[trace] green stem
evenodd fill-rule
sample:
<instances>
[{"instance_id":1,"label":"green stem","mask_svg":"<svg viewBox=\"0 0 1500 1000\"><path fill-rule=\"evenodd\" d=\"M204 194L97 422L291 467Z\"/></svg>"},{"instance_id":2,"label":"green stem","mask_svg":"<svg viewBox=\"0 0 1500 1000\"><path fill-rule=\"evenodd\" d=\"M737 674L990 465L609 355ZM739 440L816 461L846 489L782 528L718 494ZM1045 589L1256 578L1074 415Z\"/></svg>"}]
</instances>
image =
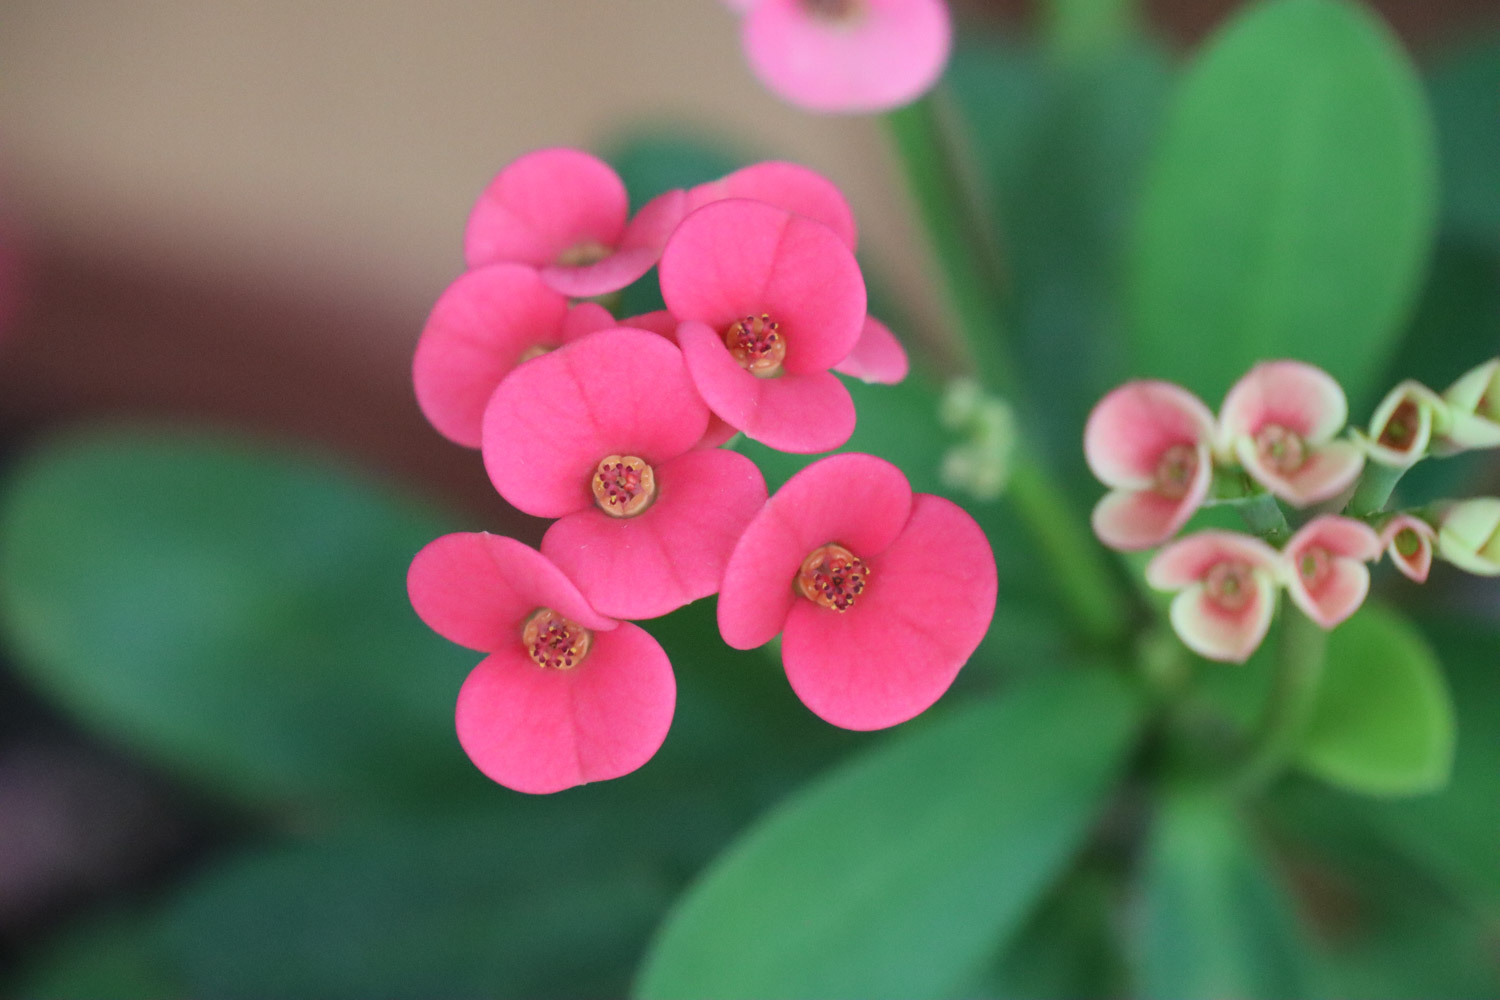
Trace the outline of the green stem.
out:
<instances>
[{"instance_id":1,"label":"green stem","mask_svg":"<svg viewBox=\"0 0 1500 1000\"><path fill-rule=\"evenodd\" d=\"M1284 513L1275 497L1268 493L1263 493L1233 503L1248 527L1256 534L1275 546L1283 544L1290 538L1290 529Z\"/></svg>"},{"instance_id":2,"label":"green stem","mask_svg":"<svg viewBox=\"0 0 1500 1000\"><path fill-rule=\"evenodd\" d=\"M1303 614L1289 610L1283 617L1278 659L1270 693L1257 729L1229 780L1230 787L1241 794L1250 795L1259 792L1284 771L1297 750L1315 705L1324 667L1327 633Z\"/></svg>"},{"instance_id":3,"label":"green stem","mask_svg":"<svg viewBox=\"0 0 1500 1000\"><path fill-rule=\"evenodd\" d=\"M1349 517L1362 518L1384 510L1396 485L1407 471L1404 467L1393 467L1374 462L1367 462L1354 493L1345 509L1344 514Z\"/></svg>"},{"instance_id":4,"label":"green stem","mask_svg":"<svg viewBox=\"0 0 1500 1000\"><path fill-rule=\"evenodd\" d=\"M930 95L884 118L925 227L965 346L985 383L1020 408L1020 382L1008 343L999 242L987 225L988 213L952 122L954 111L939 104L940 98ZM1114 643L1124 638L1130 624L1126 599L1110 561L1086 527L1086 521L1051 478L1045 466L1023 446L1017 446L1008 488L1009 496L1040 549L1059 595L1087 637L1101 643Z\"/></svg>"}]
</instances>

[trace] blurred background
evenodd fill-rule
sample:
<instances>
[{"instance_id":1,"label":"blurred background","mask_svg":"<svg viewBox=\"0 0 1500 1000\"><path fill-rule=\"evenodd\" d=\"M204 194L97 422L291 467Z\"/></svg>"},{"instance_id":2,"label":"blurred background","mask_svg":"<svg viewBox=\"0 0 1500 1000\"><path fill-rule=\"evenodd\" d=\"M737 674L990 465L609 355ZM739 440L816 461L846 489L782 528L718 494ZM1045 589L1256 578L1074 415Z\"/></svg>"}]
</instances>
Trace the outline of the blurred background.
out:
<instances>
[{"instance_id":1,"label":"blurred background","mask_svg":"<svg viewBox=\"0 0 1500 1000\"><path fill-rule=\"evenodd\" d=\"M582 995L619 992L650 930L680 887L747 819L866 738L813 727L767 671L688 691L667 749L634 784L526 803L472 773L451 736L451 701L474 656L430 640L406 609L399 574L415 548L444 528L535 533L493 495L475 455L443 441L419 416L408 380L411 353L430 305L462 268L461 231L475 196L502 164L537 146L576 145L606 153L685 134L741 159L796 159L832 177L847 193L860 224L862 249L911 344L940 341L946 320L884 136L873 119L814 117L781 104L756 84L739 53L734 17L714 0L561 0L470 3L9 0L0 18L0 473L24 465L44 482L25 499L56 532L14 541L79 570L57 588L98 581L68 525L130 518L144 506L189 528L183 551L114 562L151 620L124 604L88 605L121 616L101 641L54 621L62 657L109 667L42 683L0 661L0 982L44 993L356 995L370 991ZM1495 0L1377 3L1423 64L1500 24ZM1235 3L1177 0L1145 4L1164 49L1179 54L1233 11ZM1041 13L1026 3L955 3L964 31L1022 39ZM239 587L274 606L279 589L320 594L312 611L265 611L281 631L268 639L216 600ZM194 764L203 731L217 725L253 731L248 748ZM188 427L177 448L235 451L216 472L189 471L159 441ZM371 706L361 671L368 663L397 677L379 696L410 698L387 717ZM43 448L72 434L89 466L27 466ZM151 682L111 700L109 673L138 667ZM765 705L760 732L736 731L734 713L745 703ZM233 688L271 683L285 718ZM380 967L369 945L389 939L408 957ZM123 699L164 717L138 725L114 707ZM78 501L68 477L115 484ZM588 835L606 815L612 828L606 849ZM673 624L688 646L702 619ZM218 564L241 567L245 578L220 579ZM471 959L495 940L507 954Z\"/></svg>"}]
</instances>

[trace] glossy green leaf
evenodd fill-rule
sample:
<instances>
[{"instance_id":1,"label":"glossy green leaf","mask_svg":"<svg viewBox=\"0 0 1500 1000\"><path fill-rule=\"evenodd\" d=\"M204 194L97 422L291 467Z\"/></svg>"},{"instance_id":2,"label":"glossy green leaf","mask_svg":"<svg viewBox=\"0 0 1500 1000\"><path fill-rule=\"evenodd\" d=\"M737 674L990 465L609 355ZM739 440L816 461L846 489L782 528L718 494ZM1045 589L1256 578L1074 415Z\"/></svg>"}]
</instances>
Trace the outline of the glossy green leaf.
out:
<instances>
[{"instance_id":1,"label":"glossy green leaf","mask_svg":"<svg viewBox=\"0 0 1500 1000\"><path fill-rule=\"evenodd\" d=\"M943 995L962 988L1021 921L1083 839L1119 769L1139 719L1135 701L1112 675L1093 672L1054 674L1013 690L995 702L923 724L844 766L780 806L719 859L678 905L653 944L636 986L643 997L904 997Z\"/></svg>"},{"instance_id":2,"label":"glossy green leaf","mask_svg":"<svg viewBox=\"0 0 1500 1000\"><path fill-rule=\"evenodd\" d=\"M295 801L327 809L358 802L379 808L424 800L454 789L484 785L464 761L452 736L452 706L460 681L478 657L431 633L410 611L405 592L405 569L416 550L444 529L434 517L362 480L308 457L283 455L224 436L110 429L59 439L15 468L0 497L0 619L14 646L17 665L34 684L77 718L214 791L262 804Z\"/></svg>"},{"instance_id":3,"label":"glossy green leaf","mask_svg":"<svg viewBox=\"0 0 1500 1000\"><path fill-rule=\"evenodd\" d=\"M1144 864L1140 932L1140 996L1176 1000L1233 996L1289 999L1303 995L1304 959L1290 908L1232 802L1206 791L1176 790L1163 795L1151 828Z\"/></svg>"},{"instance_id":4,"label":"glossy green leaf","mask_svg":"<svg viewBox=\"0 0 1500 1000\"><path fill-rule=\"evenodd\" d=\"M1492 38L1477 44L1471 43L1437 58L1427 83L1440 155L1443 224L1446 230L1489 248L1500 247L1500 39Z\"/></svg>"},{"instance_id":5,"label":"glossy green leaf","mask_svg":"<svg viewBox=\"0 0 1500 1000\"><path fill-rule=\"evenodd\" d=\"M1352 791L1388 796L1419 794L1439 788L1447 782L1453 761L1454 727L1452 704L1440 666L1418 631L1394 614L1370 606L1329 634L1324 676L1297 757L1301 769Z\"/></svg>"},{"instance_id":6,"label":"glossy green leaf","mask_svg":"<svg viewBox=\"0 0 1500 1000\"><path fill-rule=\"evenodd\" d=\"M1372 390L1413 302L1427 259L1437 209L1433 136L1420 85L1399 43L1374 12L1351 0L1274 0L1249 7L1213 37L1183 79L1149 175L1135 237L1130 282L1135 365L1140 373L1179 381L1214 401L1257 359L1294 356L1329 369L1357 402Z\"/></svg>"}]
</instances>

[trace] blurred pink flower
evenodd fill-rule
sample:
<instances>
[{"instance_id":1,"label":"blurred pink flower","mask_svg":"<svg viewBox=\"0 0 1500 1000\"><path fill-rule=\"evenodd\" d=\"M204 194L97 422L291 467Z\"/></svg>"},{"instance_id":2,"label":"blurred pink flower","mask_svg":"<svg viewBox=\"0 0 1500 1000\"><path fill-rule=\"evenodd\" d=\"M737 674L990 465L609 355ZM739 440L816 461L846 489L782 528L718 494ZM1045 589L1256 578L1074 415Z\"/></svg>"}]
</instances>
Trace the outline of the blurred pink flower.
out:
<instances>
[{"instance_id":1,"label":"blurred pink flower","mask_svg":"<svg viewBox=\"0 0 1500 1000\"><path fill-rule=\"evenodd\" d=\"M1146 580L1156 590L1179 591L1170 606L1170 621L1185 645L1206 658L1243 663L1259 646L1269 627L1276 604L1278 553L1260 539L1233 531L1207 530L1186 537L1164 548L1146 567Z\"/></svg>"},{"instance_id":2,"label":"blurred pink flower","mask_svg":"<svg viewBox=\"0 0 1500 1000\"><path fill-rule=\"evenodd\" d=\"M982 531L969 515L946 499L912 492L904 475L892 464L868 454L845 453L818 460L791 478L752 519L728 562L718 603L718 621L726 643L740 649L756 648L782 633L781 653L789 681L799 698L817 715L836 726L863 731L896 725L922 712L943 694L986 633L994 612L997 584L994 556Z\"/></svg>"},{"instance_id":3,"label":"blurred pink flower","mask_svg":"<svg viewBox=\"0 0 1500 1000\"><path fill-rule=\"evenodd\" d=\"M645 204L633 218L628 218L628 198L624 184L609 165L584 151L568 148L547 148L524 155L505 167L483 191L469 218L465 236L465 255L469 268L508 261L536 267L547 285L569 297L585 298L620 290L645 274L656 262L668 235L685 212L686 192L674 189Z\"/></svg>"},{"instance_id":4,"label":"blurred pink flower","mask_svg":"<svg viewBox=\"0 0 1500 1000\"><path fill-rule=\"evenodd\" d=\"M652 757L667 736L675 705L675 682L667 656L654 639L640 628L599 615L558 568L536 551L513 539L481 533L456 533L440 537L418 552L408 572L408 589L412 605L423 621L450 641L490 654L475 667L461 688L456 706L456 730L465 753L490 779L520 792L547 793L632 772Z\"/></svg>"},{"instance_id":5,"label":"blurred pink flower","mask_svg":"<svg viewBox=\"0 0 1500 1000\"><path fill-rule=\"evenodd\" d=\"M1347 421L1347 401L1338 383L1322 369L1301 362L1285 360L1260 363L1231 388L1221 408L1218 445L1222 458L1239 461L1252 478L1276 496L1300 508L1332 498L1352 484L1363 468L1364 454L1354 442L1334 439Z\"/></svg>"},{"instance_id":6,"label":"blurred pink flower","mask_svg":"<svg viewBox=\"0 0 1500 1000\"><path fill-rule=\"evenodd\" d=\"M1409 578L1418 583L1425 582L1430 572L1437 533L1430 523L1412 514L1402 513L1388 519L1380 529L1380 543L1397 569Z\"/></svg>"},{"instance_id":7,"label":"blurred pink flower","mask_svg":"<svg viewBox=\"0 0 1500 1000\"><path fill-rule=\"evenodd\" d=\"M1370 577L1366 563L1378 559L1381 548L1380 538L1370 526L1360 521L1335 515L1325 515L1312 520L1295 533L1281 553L1281 573L1291 597L1309 618L1325 629L1331 629L1354 613L1364 601L1369 589Z\"/></svg>"},{"instance_id":8,"label":"blurred pink flower","mask_svg":"<svg viewBox=\"0 0 1500 1000\"><path fill-rule=\"evenodd\" d=\"M859 267L847 245L828 226L784 209L745 199L727 199L697 209L681 223L666 246L660 265L661 290L670 313L681 322L676 335L698 391L716 414L751 438L782 451L808 453L830 450L845 443L855 427L855 410L846 387L827 370L845 360L860 338L866 319L865 287Z\"/></svg>"},{"instance_id":9,"label":"blurred pink flower","mask_svg":"<svg viewBox=\"0 0 1500 1000\"><path fill-rule=\"evenodd\" d=\"M1092 526L1105 545L1122 550L1138 550L1158 545L1173 536L1206 500L1212 479L1213 416L1204 403L1182 387L1164 381L1142 380L1128 383L1107 394L1090 414L1084 433L1085 457L1093 473L1112 490L1094 508Z\"/></svg>"},{"instance_id":10,"label":"blurred pink flower","mask_svg":"<svg viewBox=\"0 0 1500 1000\"><path fill-rule=\"evenodd\" d=\"M760 0L750 3L732 1L730 5L742 11L741 38L749 66L766 87L790 103L812 111L864 113L886 111L912 102L934 86L943 72L951 49L952 29L950 13L944 0Z\"/></svg>"},{"instance_id":11,"label":"blurred pink flower","mask_svg":"<svg viewBox=\"0 0 1500 1000\"><path fill-rule=\"evenodd\" d=\"M486 468L500 495L522 511L538 516L559 518L544 535L541 551L567 574L596 609L617 618L652 618L715 592L736 539L767 496L763 478L751 459L735 452L697 447L708 427L708 411L694 389L678 349L668 339L641 329L615 328L585 336L512 372L497 389L484 416L483 455Z\"/></svg>"},{"instance_id":12,"label":"blurred pink flower","mask_svg":"<svg viewBox=\"0 0 1500 1000\"><path fill-rule=\"evenodd\" d=\"M483 410L504 376L522 362L586 334L616 324L606 309L590 302L569 307L566 298L546 285L534 269L520 265L501 264L479 267L464 274L446 289L435 305L422 332L413 361L413 381L419 406L432 425L447 438L465 447L480 447Z\"/></svg>"}]
</instances>

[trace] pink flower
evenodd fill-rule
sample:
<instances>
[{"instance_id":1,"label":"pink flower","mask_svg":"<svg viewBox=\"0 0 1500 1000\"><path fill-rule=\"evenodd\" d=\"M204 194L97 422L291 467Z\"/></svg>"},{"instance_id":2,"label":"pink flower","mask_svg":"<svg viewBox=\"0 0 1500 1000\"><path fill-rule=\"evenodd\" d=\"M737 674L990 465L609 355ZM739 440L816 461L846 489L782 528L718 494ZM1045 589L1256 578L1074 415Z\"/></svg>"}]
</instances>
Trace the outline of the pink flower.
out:
<instances>
[{"instance_id":1,"label":"pink flower","mask_svg":"<svg viewBox=\"0 0 1500 1000\"><path fill-rule=\"evenodd\" d=\"M803 453L831 450L847 442L855 423L854 405L845 386L827 370L845 360L858 342L865 325L865 284L851 251L829 227L784 209L742 198L711 203L688 216L671 236L660 262L661 289L668 309L681 323L676 335L698 392L716 414L750 437L778 450Z\"/></svg>"},{"instance_id":2,"label":"pink flower","mask_svg":"<svg viewBox=\"0 0 1500 1000\"><path fill-rule=\"evenodd\" d=\"M1380 543L1397 569L1407 577L1418 583L1424 583L1430 572L1437 534L1435 529L1426 521L1411 514L1401 513L1387 520L1380 530Z\"/></svg>"},{"instance_id":3,"label":"pink flower","mask_svg":"<svg viewBox=\"0 0 1500 1000\"><path fill-rule=\"evenodd\" d=\"M1270 625L1276 602L1278 553L1259 539L1235 532L1207 529L1172 543L1155 556L1145 570L1148 583L1157 590L1180 591L1171 604L1170 619L1175 631L1188 647L1208 659L1243 663L1262 642Z\"/></svg>"},{"instance_id":4,"label":"pink flower","mask_svg":"<svg viewBox=\"0 0 1500 1000\"><path fill-rule=\"evenodd\" d=\"M1206 500L1212 479L1213 416L1206 406L1187 390L1165 381L1144 380L1127 383L1108 394L1093 410L1086 425L1084 439L1085 456L1093 473L1112 490L1096 506L1092 517L1095 532L1106 546L1131 551L1155 546L1173 536Z\"/></svg>"},{"instance_id":5,"label":"pink flower","mask_svg":"<svg viewBox=\"0 0 1500 1000\"><path fill-rule=\"evenodd\" d=\"M1231 389L1223 403L1219 424L1219 449L1226 460L1238 459L1250 476L1275 495L1300 508L1334 497L1354 482L1363 467L1364 457L1359 447L1350 441L1332 439L1347 422L1347 404L1343 391L1332 377L1317 367L1295 361L1275 361L1258 364Z\"/></svg>"},{"instance_id":6,"label":"pink flower","mask_svg":"<svg viewBox=\"0 0 1500 1000\"><path fill-rule=\"evenodd\" d=\"M534 269L520 265L504 264L477 268L461 276L440 296L425 325L413 360L413 380L419 406L432 425L447 438L466 447L479 448L483 411L499 382L518 364L587 334L616 324L606 309L593 303L582 303L570 308L565 297L547 286Z\"/></svg>"},{"instance_id":7,"label":"pink flower","mask_svg":"<svg viewBox=\"0 0 1500 1000\"><path fill-rule=\"evenodd\" d=\"M786 101L812 111L865 113L889 110L911 102L935 85L947 62L953 26L944 0L759 0L746 8L742 23L742 45L751 68L764 85Z\"/></svg>"},{"instance_id":8,"label":"pink flower","mask_svg":"<svg viewBox=\"0 0 1500 1000\"><path fill-rule=\"evenodd\" d=\"M739 649L755 648L781 633L783 663L794 692L815 714L835 725L858 731L896 725L922 712L942 695L987 631L994 611L997 583L994 558L984 534L968 514L944 498L911 492L908 481L894 465L867 454L845 453L818 460L791 478L752 519L728 562L718 603L718 620L725 642Z\"/></svg>"},{"instance_id":9,"label":"pink flower","mask_svg":"<svg viewBox=\"0 0 1500 1000\"><path fill-rule=\"evenodd\" d=\"M1376 463L1395 468L1408 468L1427 454L1435 433L1446 429L1449 423L1448 409L1442 398L1422 384L1412 380L1404 380L1390 391L1376 409L1372 417L1368 436L1354 432L1355 440Z\"/></svg>"},{"instance_id":10,"label":"pink flower","mask_svg":"<svg viewBox=\"0 0 1500 1000\"><path fill-rule=\"evenodd\" d=\"M578 149L550 148L527 153L503 169L484 190L471 213L465 235L465 257L470 268L508 261L536 267L549 287L576 299L617 291L644 275L656 262L668 235L685 211L686 192L672 190L646 204L627 225L628 197L623 183L608 164Z\"/></svg>"},{"instance_id":11,"label":"pink flower","mask_svg":"<svg viewBox=\"0 0 1500 1000\"><path fill-rule=\"evenodd\" d=\"M490 654L475 667L461 688L456 709L456 732L466 754L490 779L520 792L546 793L627 774L644 764L664 742L675 707L675 683L668 658L654 639L640 628L601 616L586 601L566 576L542 555L513 539L481 533L455 533L438 538L416 554L407 577L412 607L430 627L453 642Z\"/></svg>"},{"instance_id":12,"label":"pink flower","mask_svg":"<svg viewBox=\"0 0 1500 1000\"><path fill-rule=\"evenodd\" d=\"M842 192L834 183L811 169L794 163L779 161L765 161L739 169L718 180L699 185L687 191L686 210L691 211L713 202L733 198L750 199L790 211L828 226L853 252L857 247L857 228L852 210Z\"/></svg>"},{"instance_id":13,"label":"pink flower","mask_svg":"<svg viewBox=\"0 0 1500 1000\"><path fill-rule=\"evenodd\" d=\"M1495 358L1476 367L1463 375L1442 396L1449 407L1452 422L1445 435L1448 447L1454 450L1500 448L1500 358Z\"/></svg>"},{"instance_id":14,"label":"pink flower","mask_svg":"<svg viewBox=\"0 0 1500 1000\"><path fill-rule=\"evenodd\" d=\"M1282 577L1292 598L1308 617L1325 629L1331 629L1354 613L1364 601L1369 589L1370 577L1366 563L1378 559L1382 543L1373 528L1363 522L1335 515L1326 515L1314 519L1297 531L1283 549L1281 556Z\"/></svg>"},{"instance_id":15,"label":"pink flower","mask_svg":"<svg viewBox=\"0 0 1500 1000\"><path fill-rule=\"evenodd\" d=\"M617 328L591 334L516 369L498 387L484 416L483 458L491 480L505 500L530 515L559 518L544 535L541 551L574 581L593 607L616 618L651 618L715 592L735 541L767 496L764 480L753 462L737 452L696 448L708 425L708 411L695 392L678 349L665 338L643 330Z\"/></svg>"}]
</instances>

